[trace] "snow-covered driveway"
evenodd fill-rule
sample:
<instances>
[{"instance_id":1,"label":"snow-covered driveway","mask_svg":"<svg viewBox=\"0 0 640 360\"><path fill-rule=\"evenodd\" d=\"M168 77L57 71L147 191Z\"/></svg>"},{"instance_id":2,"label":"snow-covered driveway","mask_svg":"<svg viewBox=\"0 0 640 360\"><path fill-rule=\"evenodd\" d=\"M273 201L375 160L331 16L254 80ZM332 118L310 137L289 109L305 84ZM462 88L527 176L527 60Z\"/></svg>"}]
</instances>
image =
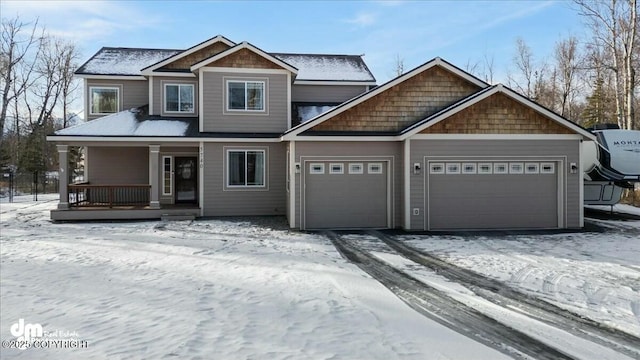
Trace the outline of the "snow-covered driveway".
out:
<instances>
[{"instance_id":1,"label":"snow-covered driveway","mask_svg":"<svg viewBox=\"0 0 640 360\"><path fill-rule=\"evenodd\" d=\"M495 350L460 334L410 308L386 288L340 256L327 237L290 231L276 221L262 219L256 222L209 220L191 222L49 223L48 212L58 201L52 196L36 203L25 197L12 204L0 203L0 339L14 339L9 328L20 319L32 324L41 324L45 332L89 342L86 349L1 349L0 358L33 359L148 358L243 359L503 359L510 349ZM457 237L449 236L403 235L395 238L403 243L415 247L610 326L637 336L640 332L639 310L640 298L640 222L599 221L607 232L539 235ZM349 241L369 249L374 256L471 308L549 345L571 358L594 359L630 358L610 349L490 303L476 293L392 252L373 235L349 235Z\"/></svg>"}]
</instances>

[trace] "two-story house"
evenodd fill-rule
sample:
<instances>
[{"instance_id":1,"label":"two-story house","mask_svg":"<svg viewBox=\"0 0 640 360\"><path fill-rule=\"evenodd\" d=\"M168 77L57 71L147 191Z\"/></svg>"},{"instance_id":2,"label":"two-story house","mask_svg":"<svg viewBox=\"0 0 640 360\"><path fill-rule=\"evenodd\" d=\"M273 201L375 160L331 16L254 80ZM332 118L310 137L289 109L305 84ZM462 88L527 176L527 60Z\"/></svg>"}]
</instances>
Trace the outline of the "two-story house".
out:
<instances>
[{"instance_id":1,"label":"two-story house","mask_svg":"<svg viewBox=\"0 0 640 360\"><path fill-rule=\"evenodd\" d=\"M504 228L574 228L583 226L582 201L581 140L594 138L588 131L502 85L491 86L438 57L378 87L361 56L269 53L246 42L236 43L219 35L186 50L103 48L75 72L85 80L86 123L60 130L47 138L58 144L62 174L67 173L67 153L70 145L85 147L85 184L68 184L61 175L59 205L50 215L55 220L158 218L166 214L201 216L286 215L292 228L403 228L409 230Z\"/></svg>"}]
</instances>

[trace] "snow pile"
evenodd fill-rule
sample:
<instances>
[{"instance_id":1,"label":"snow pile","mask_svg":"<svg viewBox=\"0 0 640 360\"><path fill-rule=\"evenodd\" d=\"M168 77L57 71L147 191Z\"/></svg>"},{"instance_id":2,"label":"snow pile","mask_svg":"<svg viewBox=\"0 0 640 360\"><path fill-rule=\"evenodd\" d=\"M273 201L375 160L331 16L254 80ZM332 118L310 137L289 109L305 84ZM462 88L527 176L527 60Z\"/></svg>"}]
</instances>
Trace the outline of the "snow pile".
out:
<instances>
[{"instance_id":1,"label":"snow pile","mask_svg":"<svg viewBox=\"0 0 640 360\"><path fill-rule=\"evenodd\" d=\"M327 239L319 235L290 232L283 227L260 225L246 221L201 220L194 222L68 223L50 224L47 211L57 206L57 198L49 196L48 200L36 203L26 200L12 204L0 203L0 296L0 339L14 339L9 330L12 324L24 317L25 323L40 323L46 331L60 330L77 333L77 338L89 342L87 349L1 349L0 358L25 359L148 358L292 359L506 359L503 354L464 337L416 313L381 285L341 258Z\"/></svg>"},{"instance_id":2,"label":"snow pile","mask_svg":"<svg viewBox=\"0 0 640 360\"><path fill-rule=\"evenodd\" d=\"M183 51L181 50L149 49L115 48L109 48L105 47L100 50L95 55L75 72L79 74L123 75L140 75L142 69L152 65Z\"/></svg>"},{"instance_id":3,"label":"snow pile","mask_svg":"<svg viewBox=\"0 0 640 360\"><path fill-rule=\"evenodd\" d=\"M178 119L174 120L159 120L155 119L140 121L136 119L136 113L133 111L126 110L67 128L56 131L55 135L66 136L64 135L81 136L180 136L184 136L189 125L187 122Z\"/></svg>"},{"instance_id":4,"label":"snow pile","mask_svg":"<svg viewBox=\"0 0 640 360\"><path fill-rule=\"evenodd\" d=\"M283 61L299 69L296 80L338 81L362 81L375 82L375 79L360 56L352 55L323 55L301 54L271 54Z\"/></svg>"}]
</instances>

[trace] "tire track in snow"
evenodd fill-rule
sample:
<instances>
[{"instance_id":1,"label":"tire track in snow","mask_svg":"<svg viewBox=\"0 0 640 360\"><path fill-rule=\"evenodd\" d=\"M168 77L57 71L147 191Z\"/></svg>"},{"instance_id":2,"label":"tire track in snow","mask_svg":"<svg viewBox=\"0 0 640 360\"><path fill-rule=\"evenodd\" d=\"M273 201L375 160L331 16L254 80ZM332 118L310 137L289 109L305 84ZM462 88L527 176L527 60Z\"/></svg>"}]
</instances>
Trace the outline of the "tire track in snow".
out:
<instances>
[{"instance_id":1,"label":"tire track in snow","mask_svg":"<svg viewBox=\"0 0 640 360\"><path fill-rule=\"evenodd\" d=\"M604 325L592 320L585 318L540 299L525 294L497 280L491 279L472 271L457 266L391 238L378 231L371 231L370 234L381 240L400 255L416 263L424 266L453 282L461 284L483 298L496 304L519 312L529 317L563 330L569 333L617 351L633 358L640 358L640 339L630 334ZM549 290L552 291L555 284L562 278L562 274L557 274L549 280Z\"/></svg>"},{"instance_id":2,"label":"tire track in snow","mask_svg":"<svg viewBox=\"0 0 640 360\"><path fill-rule=\"evenodd\" d=\"M411 307L423 315L457 332L513 357L526 358L531 357L539 359L571 359L573 358L556 349L524 333L510 327L452 298L443 292L430 286L377 258L368 252L343 240L336 232L325 232L327 236L342 255L345 258L359 267L390 290L397 296Z\"/></svg>"}]
</instances>

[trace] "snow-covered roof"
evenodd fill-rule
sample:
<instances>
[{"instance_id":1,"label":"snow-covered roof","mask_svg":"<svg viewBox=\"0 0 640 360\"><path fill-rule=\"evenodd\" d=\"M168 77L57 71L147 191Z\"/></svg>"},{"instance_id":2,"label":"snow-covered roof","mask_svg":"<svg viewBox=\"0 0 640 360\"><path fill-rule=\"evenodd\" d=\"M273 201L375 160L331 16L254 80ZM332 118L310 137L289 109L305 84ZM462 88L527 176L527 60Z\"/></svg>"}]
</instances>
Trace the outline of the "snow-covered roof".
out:
<instances>
[{"instance_id":1,"label":"snow-covered roof","mask_svg":"<svg viewBox=\"0 0 640 360\"><path fill-rule=\"evenodd\" d=\"M323 81L346 81L369 82L375 82L375 79L360 55L337 55L315 54L298 54L272 53L272 55L293 66L299 70L296 80Z\"/></svg>"},{"instance_id":2,"label":"snow-covered roof","mask_svg":"<svg viewBox=\"0 0 640 360\"><path fill-rule=\"evenodd\" d=\"M336 106L334 105L299 105L298 108L298 116L301 123L306 122L315 117L325 112L330 110Z\"/></svg>"},{"instance_id":3,"label":"snow-covered roof","mask_svg":"<svg viewBox=\"0 0 640 360\"><path fill-rule=\"evenodd\" d=\"M84 75L114 75L137 76L141 75L141 69L147 67L183 51L184 50L159 49L121 48L103 47L90 59L77 70L75 74Z\"/></svg>"},{"instance_id":4,"label":"snow-covered roof","mask_svg":"<svg viewBox=\"0 0 640 360\"><path fill-rule=\"evenodd\" d=\"M126 110L67 128L56 131L54 135L67 136L155 136L180 137L186 135L190 124L189 120L179 119L137 119L138 111L134 110Z\"/></svg>"},{"instance_id":5,"label":"snow-covered roof","mask_svg":"<svg viewBox=\"0 0 640 360\"><path fill-rule=\"evenodd\" d=\"M268 53L278 59L298 69L296 81L331 81L375 83L375 79L360 55L295 54L275 53ZM185 51L172 49L155 49L103 47L75 72L79 75L138 76L142 74L141 70Z\"/></svg>"}]
</instances>

